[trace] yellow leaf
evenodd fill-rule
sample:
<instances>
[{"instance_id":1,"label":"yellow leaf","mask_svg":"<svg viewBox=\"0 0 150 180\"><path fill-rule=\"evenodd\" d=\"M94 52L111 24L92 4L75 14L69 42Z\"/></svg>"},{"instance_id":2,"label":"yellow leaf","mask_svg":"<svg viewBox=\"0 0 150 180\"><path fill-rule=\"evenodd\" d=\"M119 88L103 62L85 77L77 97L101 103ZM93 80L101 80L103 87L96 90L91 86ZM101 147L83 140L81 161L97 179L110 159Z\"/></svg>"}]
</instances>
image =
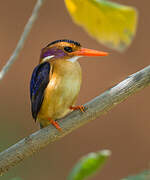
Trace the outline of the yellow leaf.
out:
<instances>
[{"instance_id":1,"label":"yellow leaf","mask_svg":"<svg viewBox=\"0 0 150 180\"><path fill-rule=\"evenodd\" d=\"M120 51L124 50L131 42L134 36L136 31L137 19L137 12L134 8L127 6L122 5L105 0L65 0L65 1L67 8L71 15L74 21L79 25L85 28L86 31L97 40L109 47Z\"/></svg>"}]
</instances>

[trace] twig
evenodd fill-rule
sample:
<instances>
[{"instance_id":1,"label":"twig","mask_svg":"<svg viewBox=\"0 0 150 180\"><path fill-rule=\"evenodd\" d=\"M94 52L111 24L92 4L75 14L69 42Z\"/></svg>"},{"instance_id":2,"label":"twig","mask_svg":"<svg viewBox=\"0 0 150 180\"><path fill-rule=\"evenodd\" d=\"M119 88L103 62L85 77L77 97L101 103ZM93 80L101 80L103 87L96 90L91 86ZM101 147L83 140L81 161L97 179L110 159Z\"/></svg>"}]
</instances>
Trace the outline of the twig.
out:
<instances>
[{"instance_id":1,"label":"twig","mask_svg":"<svg viewBox=\"0 0 150 180\"><path fill-rule=\"evenodd\" d=\"M34 152L38 151L42 148L51 143L57 140L58 140L72 131L78 128L84 124L98 117L106 112L119 103L126 99L131 95L142 89L147 86L150 85L150 66L149 66L144 69L126 78L126 79L115 86L106 91L102 94L86 104L85 105L86 109L87 109L85 113L83 113L79 111L75 111L71 113L66 117L59 121L59 123L62 128L62 133L57 130L52 126L51 125L32 134L23 139L17 143L6 150L0 153L0 175L1 175L7 171L12 167L16 165L27 157L32 155Z\"/></svg>"},{"instance_id":2,"label":"twig","mask_svg":"<svg viewBox=\"0 0 150 180\"><path fill-rule=\"evenodd\" d=\"M24 30L13 53L12 54L6 64L5 64L0 72L0 80L2 80L4 76L10 68L13 63L14 63L18 56L20 52L24 45L26 39L34 23L37 18L39 11L44 1L45 0L37 0L37 1L30 17L26 25L25 26Z\"/></svg>"}]
</instances>

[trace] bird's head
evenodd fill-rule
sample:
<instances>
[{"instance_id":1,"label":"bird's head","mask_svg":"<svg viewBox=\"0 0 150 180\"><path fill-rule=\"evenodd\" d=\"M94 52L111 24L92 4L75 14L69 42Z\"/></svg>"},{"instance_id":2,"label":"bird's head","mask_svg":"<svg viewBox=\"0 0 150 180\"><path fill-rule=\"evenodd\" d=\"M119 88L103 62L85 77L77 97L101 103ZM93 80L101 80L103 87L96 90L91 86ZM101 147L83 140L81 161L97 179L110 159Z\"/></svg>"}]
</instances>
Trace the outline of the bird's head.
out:
<instances>
[{"instance_id":1,"label":"bird's head","mask_svg":"<svg viewBox=\"0 0 150 180\"><path fill-rule=\"evenodd\" d=\"M65 39L63 40L58 40L51 43L46 46L46 47L42 49L40 59L40 63L44 62L51 59L54 60L61 59L73 62L77 60L79 57L86 56L104 56L108 55L108 53L100 51L84 48L81 47L80 43L71 40L67 40Z\"/></svg>"}]
</instances>

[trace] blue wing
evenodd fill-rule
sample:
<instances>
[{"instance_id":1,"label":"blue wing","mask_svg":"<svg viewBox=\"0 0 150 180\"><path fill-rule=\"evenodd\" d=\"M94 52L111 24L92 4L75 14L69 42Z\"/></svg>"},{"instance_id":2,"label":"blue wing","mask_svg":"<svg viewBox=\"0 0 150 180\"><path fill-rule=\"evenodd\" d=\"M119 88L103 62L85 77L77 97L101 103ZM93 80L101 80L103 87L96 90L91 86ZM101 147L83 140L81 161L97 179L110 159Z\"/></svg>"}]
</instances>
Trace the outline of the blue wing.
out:
<instances>
[{"instance_id":1,"label":"blue wing","mask_svg":"<svg viewBox=\"0 0 150 180\"><path fill-rule=\"evenodd\" d=\"M39 111L41 107L43 101L45 88L46 88L49 82L50 65L50 63L49 62L45 62L41 64L40 64L37 66L36 67L33 71L30 83L30 93L31 105L32 115L36 122L36 118Z\"/></svg>"}]
</instances>

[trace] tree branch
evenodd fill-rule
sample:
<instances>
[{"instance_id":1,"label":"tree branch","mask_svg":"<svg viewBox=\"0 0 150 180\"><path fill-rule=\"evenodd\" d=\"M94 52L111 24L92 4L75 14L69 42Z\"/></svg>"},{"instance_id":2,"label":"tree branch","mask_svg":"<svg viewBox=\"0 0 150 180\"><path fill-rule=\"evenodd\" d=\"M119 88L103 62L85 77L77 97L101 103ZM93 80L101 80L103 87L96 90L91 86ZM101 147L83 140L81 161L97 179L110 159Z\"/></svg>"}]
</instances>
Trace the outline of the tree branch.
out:
<instances>
[{"instance_id":1,"label":"tree branch","mask_svg":"<svg viewBox=\"0 0 150 180\"><path fill-rule=\"evenodd\" d=\"M142 89L147 86L150 85L150 66L149 66L144 69L136 73L131 75L121 82L115 86L106 91L102 94L98 96L86 104L85 105L86 109L87 109L85 113L83 113L79 111L75 111L71 113L67 116L61 120L60 119L59 123L62 128L62 133L57 130L51 125L32 134L23 139L17 143L6 150L0 153L0 175L1 175L7 171L12 167L16 165L27 157L32 155L34 152L38 151L42 148L51 143L59 139L88 122L96 118L105 113L119 103L126 99L131 95Z\"/></svg>"},{"instance_id":2,"label":"tree branch","mask_svg":"<svg viewBox=\"0 0 150 180\"><path fill-rule=\"evenodd\" d=\"M44 1L45 0L37 0L37 1L30 17L26 25L25 26L24 30L13 53L12 54L6 64L5 64L0 72L0 80L2 80L4 76L7 72L13 63L14 63L23 47L26 39L30 31L31 30L34 23L37 18L39 11Z\"/></svg>"}]
</instances>

